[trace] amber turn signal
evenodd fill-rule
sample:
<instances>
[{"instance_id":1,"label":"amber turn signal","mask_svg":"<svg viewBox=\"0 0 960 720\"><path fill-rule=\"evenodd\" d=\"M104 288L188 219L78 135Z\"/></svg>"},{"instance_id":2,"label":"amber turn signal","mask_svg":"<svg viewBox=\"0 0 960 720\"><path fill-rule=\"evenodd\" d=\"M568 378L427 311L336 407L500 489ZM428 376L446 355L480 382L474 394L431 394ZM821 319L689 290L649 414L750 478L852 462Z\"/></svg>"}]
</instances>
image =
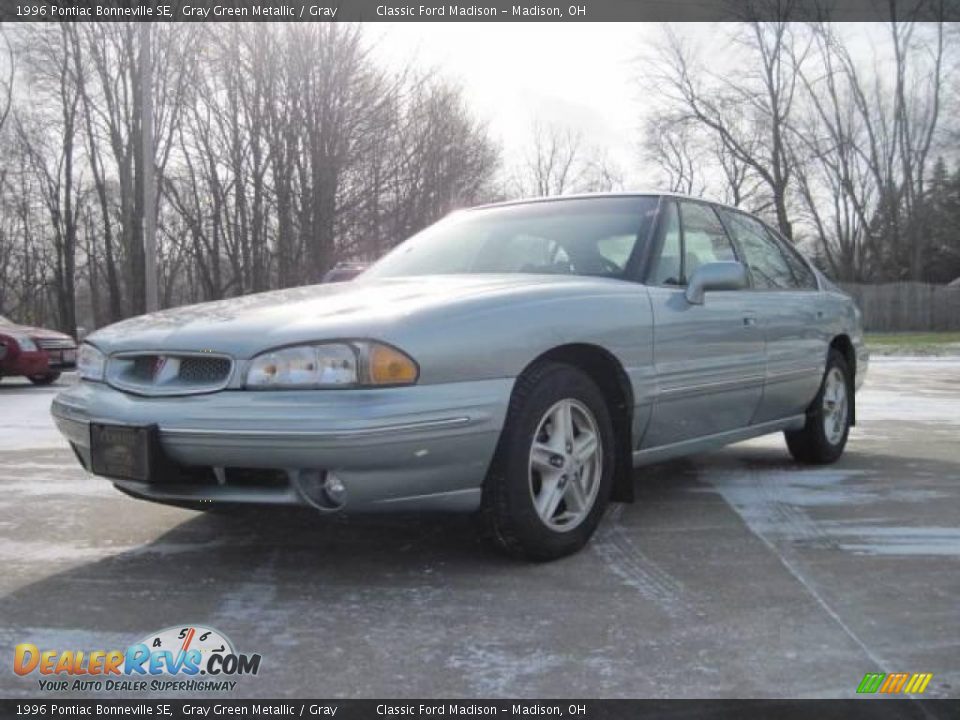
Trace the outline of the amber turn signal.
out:
<instances>
[{"instance_id":1,"label":"amber turn signal","mask_svg":"<svg viewBox=\"0 0 960 720\"><path fill-rule=\"evenodd\" d=\"M370 345L368 360L369 379L371 385L393 385L412 384L416 382L419 372L418 366L410 357L398 350L389 346L374 343Z\"/></svg>"}]
</instances>

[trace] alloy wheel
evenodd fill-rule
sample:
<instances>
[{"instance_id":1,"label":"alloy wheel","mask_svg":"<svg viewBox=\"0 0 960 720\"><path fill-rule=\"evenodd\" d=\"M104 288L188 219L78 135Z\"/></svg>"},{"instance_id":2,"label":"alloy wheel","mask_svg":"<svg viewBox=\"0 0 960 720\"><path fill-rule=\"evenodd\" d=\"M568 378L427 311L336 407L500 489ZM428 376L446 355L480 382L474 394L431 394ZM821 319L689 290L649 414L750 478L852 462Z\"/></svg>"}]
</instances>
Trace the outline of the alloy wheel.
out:
<instances>
[{"instance_id":1,"label":"alloy wheel","mask_svg":"<svg viewBox=\"0 0 960 720\"><path fill-rule=\"evenodd\" d=\"M827 374L825 381L823 396L823 413L824 433L826 438L831 445L837 445L842 439L846 428L848 413L847 390L847 383L840 369L832 366Z\"/></svg>"},{"instance_id":2,"label":"alloy wheel","mask_svg":"<svg viewBox=\"0 0 960 720\"><path fill-rule=\"evenodd\" d=\"M529 459L529 487L537 513L546 526L555 531L569 531L576 527L588 516L596 501L602 475L603 450L598 424L592 412L582 403L573 399L564 399L551 406L540 420L532 442Z\"/></svg>"}]
</instances>

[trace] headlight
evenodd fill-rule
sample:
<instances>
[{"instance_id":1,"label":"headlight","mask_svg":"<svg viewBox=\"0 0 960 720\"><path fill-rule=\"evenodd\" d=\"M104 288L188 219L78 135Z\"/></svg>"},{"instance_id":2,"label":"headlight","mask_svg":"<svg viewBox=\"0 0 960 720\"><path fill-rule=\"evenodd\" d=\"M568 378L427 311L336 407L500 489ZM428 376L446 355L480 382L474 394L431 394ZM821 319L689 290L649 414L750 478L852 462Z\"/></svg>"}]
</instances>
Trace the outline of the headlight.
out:
<instances>
[{"instance_id":1,"label":"headlight","mask_svg":"<svg viewBox=\"0 0 960 720\"><path fill-rule=\"evenodd\" d=\"M328 388L358 386L399 385L416 383L419 373L417 365L409 356L394 348L377 342L360 342L311 344L277 349L263 353L253 358L247 370L245 387L257 389L278 388Z\"/></svg>"},{"instance_id":2,"label":"headlight","mask_svg":"<svg viewBox=\"0 0 960 720\"><path fill-rule=\"evenodd\" d=\"M15 334L11 336L22 351L31 352L37 351L37 346L29 336L23 335Z\"/></svg>"},{"instance_id":3,"label":"headlight","mask_svg":"<svg viewBox=\"0 0 960 720\"><path fill-rule=\"evenodd\" d=\"M94 346L84 342L80 347L77 359L77 370L80 377L87 380L102 381L104 376L104 372L106 363L106 356Z\"/></svg>"}]
</instances>

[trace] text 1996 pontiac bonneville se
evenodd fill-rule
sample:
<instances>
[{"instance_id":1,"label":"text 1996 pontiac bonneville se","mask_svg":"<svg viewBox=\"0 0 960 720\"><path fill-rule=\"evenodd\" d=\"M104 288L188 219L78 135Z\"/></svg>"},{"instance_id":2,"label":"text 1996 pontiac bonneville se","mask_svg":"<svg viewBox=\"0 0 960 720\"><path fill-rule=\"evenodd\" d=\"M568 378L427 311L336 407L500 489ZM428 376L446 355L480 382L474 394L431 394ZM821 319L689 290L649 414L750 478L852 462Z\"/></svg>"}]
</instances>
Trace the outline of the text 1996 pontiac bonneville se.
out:
<instances>
[{"instance_id":1,"label":"text 1996 pontiac bonneville se","mask_svg":"<svg viewBox=\"0 0 960 720\"><path fill-rule=\"evenodd\" d=\"M632 499L631 468L781 430L793 457L804 463L830 463L842 454L854 416L854 393L867 371L859 311L854 304L764 223L735 209L680 196L657 194L583 196L502 204L458 212L404 242L352 282L298 288L175 309L127 320L94 333L81 348L80 382L58 395L51 411L87 470L110 479L124 492L143 499L197 507L234 503L301 504L323 511L420 510L479 511L487 533L501 548L536 560L562 556L581 548L593 533L609 500Z\"/></svg>"}]
</instances>

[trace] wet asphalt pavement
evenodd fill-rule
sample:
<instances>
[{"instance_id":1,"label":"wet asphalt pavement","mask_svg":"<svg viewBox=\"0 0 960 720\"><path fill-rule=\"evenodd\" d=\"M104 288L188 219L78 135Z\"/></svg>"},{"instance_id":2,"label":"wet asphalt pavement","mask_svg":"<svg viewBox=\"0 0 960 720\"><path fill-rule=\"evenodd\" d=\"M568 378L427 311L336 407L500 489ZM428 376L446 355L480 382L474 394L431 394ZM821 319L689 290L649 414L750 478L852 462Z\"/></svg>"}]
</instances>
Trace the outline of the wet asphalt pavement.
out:
<instances>
[{"instance_id":1,"label":"wet asphalt pavement","mask_svg":"<svg viewBox=\"0 0 960 720\"><path fill-rule=\"evenodd\" d=\"M223 517L143 503L119 494L106 481L85 475L51 429L45 410L57 388L36 388L7 377L0 390L0 697L38 696L37 677L19 678L10 671L14 645L25 642L56 649L120 649L163 627L195 623L219 628L241 651L263 655L260 675L240 679L233 697L851 697L866 672L933 672L926 696L960 697L960 361L893 359L875 362L859 400L858 420L845 456L834 466L810 469L793 465L778 435L636 472L637 503L612 506L591 545L576 557L538 566L504 559L480 547L471 518L430 516L333 519L285 512Z\"/></svg>"}]
</instances>

